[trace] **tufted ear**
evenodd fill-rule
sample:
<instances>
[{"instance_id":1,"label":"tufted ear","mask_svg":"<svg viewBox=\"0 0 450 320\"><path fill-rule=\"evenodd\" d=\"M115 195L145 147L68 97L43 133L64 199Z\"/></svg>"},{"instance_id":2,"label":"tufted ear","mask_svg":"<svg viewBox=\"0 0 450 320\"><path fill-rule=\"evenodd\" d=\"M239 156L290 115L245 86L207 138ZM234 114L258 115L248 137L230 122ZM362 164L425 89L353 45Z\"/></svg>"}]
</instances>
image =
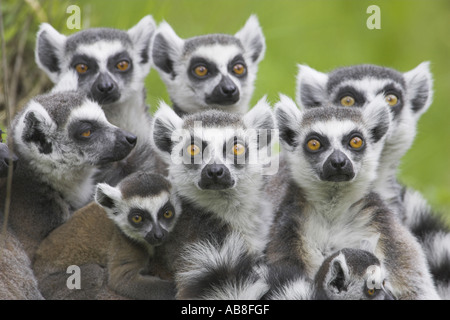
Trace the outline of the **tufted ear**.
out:
<instances>
[{"instance_id":1,"label":"tufted ear","mask_svg":"<svg viewBox=\"0 0 450 320\"><path fill-rule=\"evenodd\" d=\"M284 95L280 95L280 100L275 106L275 112L276 120L279 131L279 136L284 144L290 148L295 148L297 144L296 138L298 134L298 130L301 120L302 116L302 112L298 108L294 101L288 97Z\"/></svg>"},{"instance_id":2,"label":"tufted ear","mask_svg":"<svg viewBox=\"0 0 450 320\"><path fill-rule=\"evenodd\" d=\"M328 80L328 74L320 72L305 65L298 65L299 71L297 76L296 89L296 101L299 106L307 108L312 107L324 106L326 97L326 87Z\"/></svg>"},{"instance_id":3,"label":"tufted ear","mask_svg":"<svg viewBox=\"0 0 450 320\"><path fill-rule=\"evenodd\" d=\"M154 116L152 132L153 139L154 143L157 148L162 154L167 156L171 154L174 144L172 137L175 130L181 129L183 121L165 102L161 102L159 108Z\"/></svg>"},{"instance_id":4,"label":"tufted ear","mask_svg":"<svg viewBox=\"0 0 450 320\"><path fill-rule=\"evenodd\" d=\"M412 70L404 73L404 78L406 83L408 99L411 101L411 107L414 113L419 116L421 115L428 109L432 102L433 90L432 91L433 82L432 75L430 71L430 62L424 62Z\"/></svg>"},{"instance_id":5,"label":"tufted ear","mask_svg":"<svg viewBox=\"0 0 450 320\"><path fill-rule=\"evenodd\" d=\"M392 116L383 94L378 94L368 105L364 107L363 111L363 115L365 123L371 134L374 143L376 143L384 137L388 131L392 120Z\"/></svg>"},{"instance_id":6,"label":"tufted ear","mask_svg":"<svg viewBox=\"0 0 450 320\"><path fill-rule=\"evenodd\" d=\"M61 69L61 63L64 52L64 46L67 38L56 30L48 23L42 23L37 34L35 53L35 60L37 64L49 77L54 83L58 82Z\"/></svg>"},{"instance_id":7,"label":"tufted ear","mask_svg":"<svg viewBox=\"0 0 450 320\"><path fill-rule=\"evenodd\" d=\"M134 26L127 31L128 34L132 41L134 46L138 51L141 59L138 63L144 64L148 64L150 57L150 47L151 41L156 29L156 25L152 15L148 15L143 18Z\"/></svg>"},{"instance_id":8,"label":"tufted ear","mask_svg":"<svg viewBox=\"0 0 450 320\"><path fill-rule=\"evenodd\" d=\"M152 57L154 66L157 70L166 74L170 74L172 78L175 76L174 67L174 62L178 60L182 53L182 50L184 46L184 40L179 37L172 28L167 22L163 21L159 26L156 31L153 41L152 46Z\"/></svg>"},{"instance_id":9,"label":"tufted ear","mask_svg":"<svg viewBox=\"0 0 450 320\"><path fill-rule=\"evenodd\" d=\"M100 205L107 213L109 217L114 217L116 213L115 207L116 209L118 202L122 200L122 195L119 189L111 186L105 183L99 183L96 188L95 194L94 198L96 203Z\"/></svg>"},{"instance_id":10,"label":"tufted ear","mask_svg":"<svg viewBox=\"0 0 450 320\"><path fill-rule=\"evenodd\" d=\"M345 292L349 281L350 276L348 266L344 255L345 254L341 253L331 261L328 271L325 277L324 287L328 287L328 290L332 291L333 293L338 294L341 292Z\"/></svg>"},{"instance_id":11,"label":"tufted ear","mask_svg":"<svg viewBox=\"0 0 450 320\"><path fill-rule=\"evenodd\" d=\"M265 39L257 17L256 15L251 15L242 29L239 30L235 35L241 42L251 58L252 62L259 63L263 59L266 47L265 43Z\"/></svg>"},{"instance_id":12,"label":"tufted ear","mask_svg":"<svg viewBox=\"0 0 450 320\"><path fill-rule=\"evenodd\" d=\"M35 144L41 154L48 154L52 153L53 149L52 143L48 136L51 129L45 117L38 112L34 111L29 111L24 114L23 118L23 122L21 126L22 130L22 137L23 142L28 143Z\"/></svg>"}]
</instances>

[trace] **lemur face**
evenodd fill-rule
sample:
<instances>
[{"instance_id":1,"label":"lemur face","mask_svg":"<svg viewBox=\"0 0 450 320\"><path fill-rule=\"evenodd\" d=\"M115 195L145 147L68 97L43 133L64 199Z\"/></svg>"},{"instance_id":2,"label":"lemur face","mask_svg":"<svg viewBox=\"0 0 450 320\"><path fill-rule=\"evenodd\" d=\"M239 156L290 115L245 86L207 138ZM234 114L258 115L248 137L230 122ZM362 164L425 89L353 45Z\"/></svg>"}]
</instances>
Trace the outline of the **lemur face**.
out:
<instances>
[{"instance_id":1,"label":"lemur face","mask_svg":"<svg viewBox=\"0 0 450 320\"><path fill-rule=\"evenodd\" d=\"M12 160L13 168L15 168L17 164L18 158L18 157L13 154L11 155L10 151L7 145L3 143L2 135L3 133L1 129L0 131L0 178L5 178L8 174L9 170L8 170L10 162L10 160Z\"/></svg>"},{"instance_id":2,"label":"lemur face","mask_svg":"<svg viewBox=\"0 0 450 320\"><path fill-rule=\"evenodd\" d=\"M113 220L118 227L130 238L145 244L156 246L162 244L167 238L181 212L177 199L172 191L172 187L169 181L160 175L141 172L137 172L125 178L116 188L102 183L97 186L95 197L96 202L104 208L109 218Z\"/></svg>"},{"instance_id":3,"label":"lemur face","mask_svg":"<svg viewBox=\"0 0 450 320\"><path fill-rule=\"evenodd\" d=\"M326 259L316 274L315 281L318 299L343 300L393 300L394 298L390 291L390 285L386 275L386 271L376 256L370 252L363 250L346 248L337 252Z\"/></svg>"},{"instance_id":4,"label":"lemur face","mask_svg":"<svg viewBox=\"0 0 450 320\"><path fill-rule=\"evenodd\" d=\"M256 175L260 175L267 149L271 143L271 131L274 126L273 118L270 108L265 101L261 100L256 106L243 117L238 115L215 110L210 110L188 116L182 119L169 107L163 103L155 115L153 131L155 146L168 161L170 174L173 178L180 192L224 192L241 188L250 181L254 180Z\"/></svg>"},{"instance_id":5,"label":"lemur face","mask_svg":"<svg viewBox=\"0 0 450 320\"><path fill-rule=\"evenodd\" d=\"M29 161L37 161L44 166L63 168L74 168L89 165L93 166L120 160L127 156L135 146L137 138L133 135L109 123L99 105L85 98L82 94L74 92L65 92L38 96L29 102L13 125L13 136L17 151L20 157L25 157Z\"/></svg>"},{"instance_id":6,"label":"lemur face","mask_svg":"<svg viewBox=\"0 0 450 320\"><path fill-rule=\"evenodd\" d=\"M96 28L84 30L67 37L59 33L47 23L42 24L37 36L36 51L36 62L49 76L53 82L57 84L55 91L74 90L82 92L87 96L102 105L106 105L116 102L122 102L136 94L142 94L144 77L150 72L150 44L155 28L155 24L151 16L146 16L135 26L127 31L103 28Z\"/></svg>"},{"instance_id":7,"label":"lemur face","mask_svg":"<svg viewBox=\"0 0 450 320\"><path fill-rule=\"evenodd\" d=\"M243 113L247 111L249 102L253 92L253 85L256 75L258 64L263 59L265 48L265 41L256 16L251 16L244 27L234 35L218 34L205 35L184 40L178 37L170 26L165 22L161 23L156 33L152 47L153 62L161 77L165 83L174 106L179 113L191 113L211 108L232 112L238 112Z\"/></svg>"},{"instance_id":8,"label":"lemur face","mask_svg":"<svg viewBox=\"0 0 450 320\"><path fill-rule=\"evenodd\" d=\"M390 122L390 115L383 97L381 96L374 100L363 112L357 109L347 109L335 107L319 107L300 111L292 100L283 95L276 107L276 115L281 138L286 148L290 160L293 177L300 185L311 186L327 183L363 181L368 182L374 179L383 142L383 138L388 130Z\"/></svg>"},{"instance_id":9,"label":"lemur face","mask_svg":"<svg viewBox=\"0 0 450 320\"><path fill-rule=\"evenodd\" d=\"M328 73L322 73L304 65L300 65L297 81L297 103L307 108L321 106L365 107L379 94L383 94L393 117L393 121L386 141L385 152L387 156L398 160L404 155L411 145L415 136L417 122L422 114L427 110L431 103L432 97L432 79L428 62L424 62L414 69L405 73L401 73L395 70L383 67L371 65L362 65L340 68Z\"/></svg>"}]
</instances>

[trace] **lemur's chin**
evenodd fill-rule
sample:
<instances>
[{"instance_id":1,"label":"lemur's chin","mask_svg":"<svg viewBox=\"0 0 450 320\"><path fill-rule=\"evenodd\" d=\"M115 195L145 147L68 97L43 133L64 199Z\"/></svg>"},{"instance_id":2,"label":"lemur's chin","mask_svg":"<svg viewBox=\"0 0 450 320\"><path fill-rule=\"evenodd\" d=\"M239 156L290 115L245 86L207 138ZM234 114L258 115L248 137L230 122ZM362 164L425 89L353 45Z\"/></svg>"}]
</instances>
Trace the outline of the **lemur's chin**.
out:
<instances>
[{"instance_id":1,"label":"lemur's chin","mask_svg":"<svg viewBox=\"0 0 450 320\"><path fill-rule=\"evenodd\" d=\"M335 174L337 175L332 175L320 178L324 181L333 182L346 182L351 181L354 177L354 175L348 174Z\"/></svg>"}]
</instances>

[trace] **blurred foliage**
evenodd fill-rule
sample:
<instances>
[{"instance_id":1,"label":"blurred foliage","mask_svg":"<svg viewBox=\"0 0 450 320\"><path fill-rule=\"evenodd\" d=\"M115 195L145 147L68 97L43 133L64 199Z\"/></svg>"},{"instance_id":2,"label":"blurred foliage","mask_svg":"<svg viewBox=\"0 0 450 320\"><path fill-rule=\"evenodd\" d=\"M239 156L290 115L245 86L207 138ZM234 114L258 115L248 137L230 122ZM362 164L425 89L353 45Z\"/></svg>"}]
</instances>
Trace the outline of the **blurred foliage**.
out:
<instances>
[{"instance_id":1,"label":"blurred foliage","mask_svg":"<svg viewBox=\"0 0 450 320\"><path fill-rule=\"evenodd\" d=\"M450 117L450 109L446 104L450 99L450 37L450 1L446 0L277 0L97 0L93 1L83 0L74 1L2 0L11 88L16 76L15 106L19 106L39 91L45 91L49 86L48 81L38 69L34 61L34 45L39 23L46 20L62 33L69 34L75 32L66 28L65 21L70 15L65 12L68 4L77 4L82 10L82 28L95 27L109 27L128 29L138 22L144 15L151 14L158 23L165 19L182 38L209 33L234 33L242 27L251 13L257 14L266 38L267 48L265 59L261 62L254 95L253 104L266 93L271 102L275 102L280 92L295 97L296 63L303 63L322 71L328 71L340 66L367 63L382 65L405 71L412 69L422 61L429 60L434 74L434 103L420 121L416 141L403 160L400 173L400 180L423 193L433 206L450 217L450 170L446 167L450 162L450 127L447 122ZM156 71L152 70L146 81L147 100L154 112L160 99L169 101L167 92ZM366 13L367 6L377 4L381 9L381 30L369 30L365 25L370 14ZM22 59L21 68L15 69L18 59ZM3 99L0 99L0 108L4 108Z\"/></svg>"}]
</instances>

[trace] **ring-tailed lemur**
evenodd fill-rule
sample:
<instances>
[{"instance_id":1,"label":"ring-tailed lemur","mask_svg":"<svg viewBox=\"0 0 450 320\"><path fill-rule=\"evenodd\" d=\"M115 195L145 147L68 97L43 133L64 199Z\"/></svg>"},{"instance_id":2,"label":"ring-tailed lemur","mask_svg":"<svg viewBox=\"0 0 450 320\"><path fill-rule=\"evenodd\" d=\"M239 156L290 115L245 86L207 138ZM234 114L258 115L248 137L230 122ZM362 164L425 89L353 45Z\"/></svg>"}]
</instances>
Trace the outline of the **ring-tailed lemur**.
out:
<instances>
[{"instance_id":1,"label":"ring-tailed lemur","mask_svg":"<svg viewBox=\"0 0 450 320\"><path fill-rule=\"evenodd\" d=\"M383 95L376 98L364 109L347 109L336 107L321 107L300 111L293 101L283 95L276 107L276 116L281 137L292 175L284 198L276 213L267 250L268 262L275 264L295 264L310 278L314 277L325 258L334 252L344 248L358 248L361 240L370 238L380 233L379 241L374 253L386 268L394 296L400 299L439 299L436 291L422 249L417 241L398 220L396 215L389 209L378 194L372 192L372 184L375 179L380 156L391 120L391 116Z\"/></svg>"},{"instance_id":2,"label":"ring-tailed lemur","mask_svg":"<svg viewBox=\"0 0 450 320\"><path fill-rule=\"evenodd\" d=\"M43 295L49 299L96 299L117 298L109 289L123 297L134 299L175 299L175 286L172 282L163 280L153 275L151 265L155 247L167 240L180 214L179 202L174 193L171 183L161 175L143 172L136 172L125 178L115 187L102 183L97 185L94 203L75 212L71 219L51 233L41 244L36 253L36 259L33 266ZM67 269L71 265L81 266L81 289L72 291L66 287Z\"/></svg>"},{"instance_id":3,"label":"ring-tailed lemur","mask_svg":"<svg viewBox=\"0 0 450 320\"><path fill-rule=\"evenodd\" d=\"M27 105L15 118L9 131L12 136L13 149L20 159L13 177L8 225L22 243L31 260L40 241L52 230L67 220L72 212L91 201L94 190L93 177L99 165L122 159L129 154L136 144L136 136L112 125L107 121L103 112L99 105L87 99L81 94L74 92L66 92L36 96ZM5 190L0 190L1 205L4 206L6 194Z\"/></svg>"},{"instance_id":4,"label":"ring-tailed lemur","mask_svg":"<svg viewBox=\"0 0 450 320\"><path fill-rule=\"evenodd\" d=\"M81 92L101 105L109 122L136 135L138 139L136 147L130 156L119 162L105 166L98 174L97 181L104 182L115 185L123 178L130 173L141 170L157 170L164 174L166 167L151 149L150 136L151 118L145 101L146 93L143 81L150 71L151 63L150 44L156 28L154 20L151 16L145 16L135 26L126 31L107 28L93 28L80 31L69 36L62 35L47 23L42 24L37 35L35 55L38 66L47 73L50 78L56 85L52 92L74 90Z\"/></svg>"},{"instance_id":5,"label":"ring-tailed lemur","mask_svg":"<svg viewBox=\"0 0 450 320\"><path fill-rule=\"evenodd\" d=\"M316 274L313 281L303 276L295 266L276 266L281 268L275 268L268 273L272 277L268 280L271 290L264 295L263 299L276 300L393 300L393 296L389 291L389 279L386 278L386 272L385 268L374 254L368 251L360 249L344 248L325 259Z\"/></svg>"},{"instance_id":6,"label":"ring-tailed lemur","mask_svg":"<svg viewBox=\"0 0 450 320\"><path fill-rule=\"evenodd\" d=\"M199 298L191 290L189 278L201 275L195 267L190 268L186 261L202 258L198 256L188 257L196 253L183 248L193 244L210 243L223 245L231 234L238 234L248 251L255 254L262 253L265 247L272 218L271 206L263 199L262 188L264 183L262 172L267 154L273 140L271 135L274 124L273 114L270 107L263 99L244 116L217 110L209 110L185 116L182 120L168 105L162 103L155 115L153 126L154 142L157 148L169 161L169 174L173 184L177 186L177 193L181 199L182 215L173 231L173 236L163 245L157 248L155 260L164 262L161 269L169 271L169 275L177 280L178 299ZM202 259L209 260L206 254ZM176 277L182 273L184 277ZM225 247L222 252L228 252Z\"/></svg>"},{"instance_id":7,"label":"ring-tailed lemur","mask_svg":"<svg viewBox=\"0 0 450 320\"><path fill-rule=\"evenodd\" d=\"M251 15L244 27L234 35L220 34L210 34L181 40L167 22L162 22L157 29L152 46L152 61L166 86L175 111L179 115L196 112L210 108L214 108L230 112L244 113L248 110L259 62L263 59L265 51L265 40L256 15Z\"/></svg>"},{"instance_id":8,"label":"ring-tailed lemur","mask_svg":"<svg viewBox=\"0 0 450 320\"><path fill-rule=\"evenodd\" d=\"M423 246L434 278L442 298L450 299L450 273L448 272L450 264L450 228L440 216L434 213L421 194L416 191L401 185L397 179L397 172L401 159L411 146L415 137L417 124L422 114L426 112L432 101L432 77L429 67L429 62L424 62L412 70L404 73L388 68L371 65L360 65L340 68L328 73L323 73L301 64L297 78L296 102L306 107L323 106L334 104L346 107L363 107L372 101L377 94L383 92L393 117L393 121L381 155L377 178L374 185L374 190L394 208L400 218L419 240Z\"/></svg>"}]
</instances>

